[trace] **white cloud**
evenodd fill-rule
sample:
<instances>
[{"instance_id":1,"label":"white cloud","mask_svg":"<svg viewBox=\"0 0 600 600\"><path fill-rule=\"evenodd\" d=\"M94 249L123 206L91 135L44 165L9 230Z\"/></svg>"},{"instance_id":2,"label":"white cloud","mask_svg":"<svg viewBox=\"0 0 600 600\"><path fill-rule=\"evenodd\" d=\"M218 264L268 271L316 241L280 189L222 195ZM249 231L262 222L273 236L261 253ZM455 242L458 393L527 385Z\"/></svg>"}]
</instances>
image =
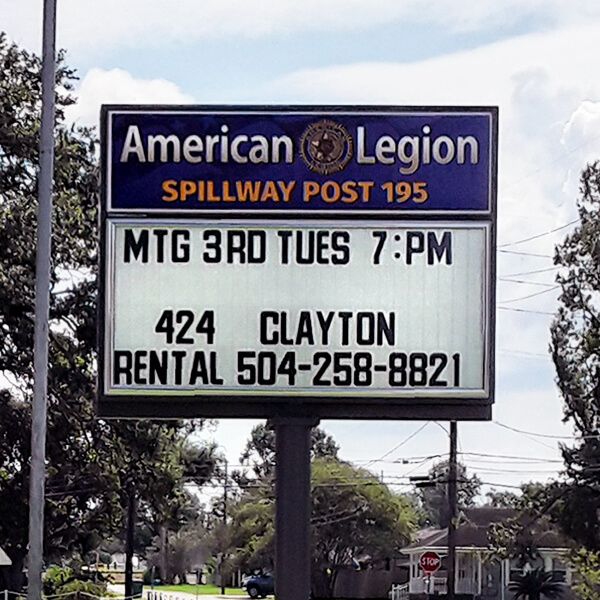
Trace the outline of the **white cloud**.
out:
<instances>
[{"instance_id":1,"label":"white cloud","mask_svg":"<svg viewBox=\"0 0 600 600\"><path fill-rule=\"evenodd\" d=\"M573 142L576 144L586 143L598 140L600 137L600 102L595 102L588 100L584 100L572 114L563 131L563 144L567 147L571 146Z\"/></svg>"},{"instance_id":2,"label":"white cloud","mask_svg":"<svg viewBox=\"0 0 600 600\"><path fill-rule=\"evenodd\" d=\"M59 0L58 5L58 44L72 51L93 50L100 53L106 47L127 47L142 44L156 46L170 42L191 42L207 38L216 39L227 36L252 38L273 34L313 31L361 31L395 22L400 26L414 23L438 25L452 31L467 31L496 26L511 26L523 18L548 27L596 17L600 14L600 6L589 0L571 0L568 4L559 0L452 0L371 0L367 3L363 0L306 0L300 3L293 0L222 0L218 2L199 2L195 0L180 0L168 3L160 0ZM40 3L33 0L0 0L2 25L12 38L34 50L39 49L41 36L41 16Z\"/></svg>"},{"instance_id":3,"label":"white cloud","mask_svg":"<svg viewBox=\"0 0 600 600\"><path fill-rule=\"evenodd\" d=\"M174 83L161 79L144 80L136 79L129 73L120 69L105 70L94 68L87 73L77 90L78 103L69 108L67 118L82 125L98 125L101 104L189 104L193 102L192 97L184 93Z\"/></svg>"},{"instance_id":4,"label":"white cloud","mask_svg":"<svg viewBox=\"0 0 600 600\"><path fill-rule=\"evenodd\" d=\"M499 105L500 113L499 244L508 243L551 230L576 218L574 198L581 168L600 151L600 79L595 75L600 61L600 27L596 22L574 23L581 14L594 15L590 3L580 2L563 20L570 26L540 34L523 36L471 50L411 64L375 62L331 68L301 70L249 91L245 101L294 103L428 105ZM341 7L337 0L318 4L324 20L311 22L315 5L310 2L292 7L288 2L242 5L232 1L210 7L182 2L168 8L169 16L152 2L145 3L136 23L109 1L92 6L81 0L82 24L80 44L94 45L101 41L135 45L149 31L161 32L144 43L157 43L161 39L192 39L207 35L260 34L284 27L312 28L332 26L333 13ZM550 316L533 313L498 310L498 396L493 418L516 427L554 434L563 432L560 406L547 353ZM94 69L85 76L78 91L81 101L73 114L83 123L96 122L100 103L188 103L194 100L175 84L162 80L142 81L123 71ZM495 3L496 10L487 2L423 2L418 5L432 9L417 16L415 2L394 2L386 15L384 0L367 8L375 14L349 11L335 27L342 27L374 25L377 20L399 18L400 12L414 20L426 18L458 27L468 7L473 11L469 26L506 18L500 12L509 8L517 13L543 7L550 22L567 9L565 2ZM330 424L342 446L342 456L354 460L380 457L418 427L413 424L377 424L379 436L363 423ZM460 425L464 449L483 452L493 441L492 453L532 454L551 444L554 457L556 443L531 440L526 445L524 435L504 432L488 424ZM499 276L551 267L554 244L564 237L564 230L506 249L543 255L536 257L498 253ZM531 284L498 282L498 301L524 297L541 289L534 283L553 283L553 271L521 277ZM411 455L446 451L447 440L439 428L427 429L427 435L417 436L421 445L410 448ZM552 313L556 305L556 291L502 307ZM233 459L237 458L246 427L227 421L221 442L235 449ZM114 8L114 29L102 37L88 30L88 19L106 22L104 11ZM127 7L136 14L137 2L128 2ZM70 0L64 0L65 10L73 10ZM229 22L224 21L223 11L229 12ZM76 35L66 27L63 35ZM182 6L189 12L182 19ZM164 27L155 25L163 17Z\"/></svg>"},{"instance_id":5,"label":"white cloud","mask_svg":"<svg viewBox=\"0 0 600 600\"><path fill-rule=\"evenodd\" d=\"M571 165L567 170L567 174L562 190L573 198L578 192L580 171L583 166L599 159L600 139L600 101L583 100L572 113L563 129L561 142L567 152L583 157L580 165Z\"/></svg>"},{"instance_id":6,"label":"white cloud","mask_svg":"<svg viewBox=\"0 0 600 600\"><path fill-rule=\"evenodd\" d=\"M600 35L600 24L593 23L556 32L523 36L484 47L410 64L388 63L366 63L327 68L299 70L271 83L267 90L257 90L257 96L269 97L279 102L302 103L421 105L498 105L500 109L500 157L501 241L512 241L524 236L531 226L522 219L535 211L549 222L566 222L573 219L573 211L566 210L562 187L571 164L581 166L581 154L572 152L574 142L566 138L563 130L575 114L580 128L582 98L600 98L600 80L591 76L600 60L600 53L596 41ZM502 228L506 224L506 239ZM569 128L574 131L575 121Z\"/></svg>"},{"instance_id":7,"label":"white cloud","mask_svg":"<svg viewBox=\"0 0 600 600\"><path fill-rule=\"evenodd\" d=\"M595 48L600 30L600 23L594 22L588 25L569 28L542 34L531 34L469 50L408 64L389 62L355 64L339 67L302 70L291 74L274 83L273 92L297 94L300 100L311 101L325 96L330 100L344 103L441 104L498 104L509 109L511 101L519 101L519 94L526 97L528 91L543 92L544 88L563 95L574 85L580 93L592 95L600 90L600 82L590 75L595 72L599 50Z\"/></svg>"}]
</instances>

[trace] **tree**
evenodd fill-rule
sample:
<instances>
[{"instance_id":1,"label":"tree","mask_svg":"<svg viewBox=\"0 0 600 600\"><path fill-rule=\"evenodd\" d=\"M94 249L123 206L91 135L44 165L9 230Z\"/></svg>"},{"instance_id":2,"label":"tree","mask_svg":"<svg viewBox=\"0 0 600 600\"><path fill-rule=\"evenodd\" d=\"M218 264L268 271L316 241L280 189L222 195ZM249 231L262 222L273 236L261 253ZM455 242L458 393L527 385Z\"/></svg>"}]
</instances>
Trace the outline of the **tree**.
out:
<instances>
[{"instance_id":1,"label":"tree","mask_svg":"<svg viewBox=\"0 0 600 600\"><path fill-rule=\"evenodd\" d=\"M246 486L241 496L232 508L230 534L220 532L221 539L227 535L230 547L235 551L233 566L246 572L265 569L272 570L274 566L274 546L275 496L274 489L269 480L262 479Z\"/></svg>"},{"instance_id":2,"label":"tree","mask_svg":"<svg viewBox=\"0 0 600 600\"><path fill-rule=\"evenodd\" d=\"M573 590L577 597L583 600L600 600L600 554L582 549L573 553L571 557L571 563L574 573L574 582L572 586Z\"/></svg>"},{"instance_id":3,"label":"tree","mask_svg":"<svg viewBox=\"0 0 600 600\"><path fill-rule=\"evenodd\" d=\"M443 528L447 527L449 522L449 510L448 489L449 461L442 461L433 465L429 472L429 481L436 484L432 486L422 487L418 490L425 523ZM474 499L479 494L481 483L477 476L468 477L466 466L458 462L457 469L457 498L459 507L474 507Z\"/></svg>"},{"instance_id":4,"label":"tree","mask_svg":"<svg viewBox=\"0 0 600 600\"><path fill-rule=\"evenodd\" d=\"M569 548L570 542L562 533L557 523L562 510L561 499L565 487L560 483L543 484L538 482L530 482L521 486L521 494L512 500L502 521L493 524L489 537L490 550L496 559L514 559L516 566L525 572L543 563L543 559L539 551L540 548L548 545L565 548Z\"/></svg>"},{"instance_id":5,"label":"tree","mask_svg":"<svg viewBox=\"0 0 600 600\"><path fill-rule=\"evenodd\" d=\"M167 502L180 492L180 478L187 460L179 449L183 443L181 424L162 425L107 422L95 418L93 407L95 392L97 285L97 228L98 175L95 137L90 129L67 126L63 110L74 102L70 94L76 74L65 65L63 52L59 54L56 75L56 101L53 246L51 273L48 379L47 469L44 554L47 560L83 555L96 548L102 538L116 532L122 523L124 497L129 481L135 481L148 503L154 502L156 512L163 509L154 501L160 498ZM0 33L0 238L0 463L0 514L0 542L14 564L0 573L0 589L18 589L27 548L31 404L33 393L33 355L37 176L41 99L41 60L7 41L6 36Z\"/></svg>"},{"instance_id":6,"label":"tree","mask_svg":"<svg viewBox=\"0 0 600 600\"><path fill-rule=\"evenodd\" d=\"M394 494L379 480L369 472L341 461L330 459L320 459L313 462L312 477L313 578L313 596L333 597L336 579L340 570L363 560L372 565L391 560L408 542L416 526L416 515L410 502L402 496Z\"/></svg>"},{"instance_id":7,"label":"tree","mask_svg":"<svg viewBox=\"0 0 600 600\"><path fill-rule=\"evenodd\" d=\"M191 505L193 498L184 487L185 482L192 482L199 487L211 478L218 459L214 453L214 446L200 446L189 441L202 423L191 421L185 424L177 421L159 423L148 421L116 421L112 423L115 435L111 447L114 457L111 463L117 487L120 491L121 510L126 516L124 520L126 548L126 587L131 585L132 571L130 567L134 549L135 520L140 516L157 537L160 558L158 562L162 579L169 582L176 573L169 560L169 531L176 532L191 520L188 511L196 512L196 507Z\"/></svg>"},{"instance_id":8,"label":"tree","mask_svg":"<svg viewBox=\"0 0 600 600\"><path fill-rule=\"evenodd\" d=\"M312 462L312 514L311 518L313 543L313 596L331 597L339 570L353 565L353 561L365 560L371 564L391 558L405 545L416 526L416 515L409 501L404 497L395 495L370 472L332 458L322 458ZM247 571L272 568L274 561L274 492L268 478L256 481L245 489L239 501L232 510L231 547L236 549L234 567Z\"/></svg>"},{"instance_id":9,"label":"tree","mask_svg":"<svg viewBox=\"0 0 600 600\"><path fill-rule=\"evenodd\" d=\"M516 508L519 504L519 495L509 491L500 491L493 489L486 493L486 505L498 508Z\"/></svg>"},{"instance_id":10,"label":"tree","mask_svg":"<svg viewBox=\"0 0 600 600\"><path fill-rule=\"evenodd\" d=\"M106 581L98 579L98 573L77 573L71 567L50 566L44 574L43 589L44 596L59 596L65 600L78 600L82 595L91 596L105 596L108 592Z\"/></svg>"},{"instance_id":11,"label":"tree","mask_svg":"<svg viewBox=\"0 0 600 600\"><path fill-rule=\"evenodd\" d=\"M176 531L168 531L168 553L166 559L166 573L169 581L173 581L177 578L184 583L186 574L194 572L199 566L207 563L211 557L209 533L201 519L196 518L191 520ZM146 555L149 567L148 574L148 584L153 573L155 578L160 574L162 580L162 573L154 567L161 567L165 560L160 552L151 552ZM161 542L157 538L156 546Z\"/></svg>"},{"instance_id":12,"label":"tree","mask_svg":"<svg viewBox=\"0 0 600 600\"><path fill-rule=\"evenodd\" d=\"M47 484L46 551L68 552L76 548L84 549L93 543L96 531L106 524L112 513L114 496L98 494L99 489L109 487L98 447L104 425L94 421L91 401L94 393L95 289L91 276L95 271L97 258L95 229L97 192L97 172L93 138L90 130L67 128L64 123L64 109L73 102L69 94L75 74L65 66L60 53L56 72L55 207L51 285L47 455L49 464ZM41 92L40 59L8 43L5 34L0 34L0 234L0 369L2 375L0 397L0 512L11 517L0 522L0 540L14 563L4 583L13 589L18 586L27 546L28 514L28 463L30 455L30 408L32 399L36 212L40 97Z\"/></svg>"},{"instance_id":13,"label":"tree","mask_svg":"<svg viewBox=\"0 0 600 600\"><path fill-rule=\"evenodd\" d=\"M541 596L545 596L552 599L561 597L564 591L563 586L559 583L552 580L553 576L552 572L547 572L542 568L536 568L519 575L516 580L509 583L508 588L514 595L516 600L523 598L527 600L540 600Z\"/></svg>"},{"instance_id":14,"label":"tree","mask_svg":"<svg viewBox=\"0 0 600 600\"><path fill-rule=\"evenodd\" d=\"M275 428L269 420L266 424L259 424L252 429L250 438L240 458L242 465L251 465L254 475L260 477L275 474ZM311 459L324 458L337 458L339 447L332 438L321 427L313 427L311 431Z\"/></svg>"},{"instance_id":15,"label":"tree","mask_svg":"<svg viewBox=\"0 0 600 600\"><path fill-rule=\"evenodd\" d=\"M561 521L564 531L591 550L600 550L600 440L598 433L600 420L600 163L594 162L582 172L579 197L577 202L580 223L556 249L554 261L560 268L557 280L561 287L560 306L551 327L551 350L557 376L557 383L563 400L565 420L571 422L580 437L572 446L562 448L568 482L561 496Z\"/></svg>"}]
</instances>

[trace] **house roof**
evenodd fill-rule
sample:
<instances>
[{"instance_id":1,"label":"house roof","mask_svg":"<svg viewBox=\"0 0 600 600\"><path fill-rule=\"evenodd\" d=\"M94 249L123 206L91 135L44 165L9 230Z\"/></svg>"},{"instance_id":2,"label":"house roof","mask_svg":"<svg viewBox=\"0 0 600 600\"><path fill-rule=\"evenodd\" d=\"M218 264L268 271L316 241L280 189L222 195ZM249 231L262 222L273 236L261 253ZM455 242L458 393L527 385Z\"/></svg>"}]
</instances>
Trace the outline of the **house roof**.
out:
<instances>
[{"instance_id":1,"label":"house roof","mask_svg":"<svg viewBox=\"0 0 600 600\"><path fill-rule=\"evenodd\" d=\"M492 524L505 522L509 519L514 518L517 514L514 509L506 508L478 507L461 511L459 522L455 535L455 547L486 549L489 545L488 532ZM448 546L448 528L440 529L429 528L420 531L416 540L403 550L408 553L420 552L428 548L443 548ZM537 534L536 539L538 547L545 548L565 548L565 541L557 532L550 529Z\"/></svg>"}]
</instances>

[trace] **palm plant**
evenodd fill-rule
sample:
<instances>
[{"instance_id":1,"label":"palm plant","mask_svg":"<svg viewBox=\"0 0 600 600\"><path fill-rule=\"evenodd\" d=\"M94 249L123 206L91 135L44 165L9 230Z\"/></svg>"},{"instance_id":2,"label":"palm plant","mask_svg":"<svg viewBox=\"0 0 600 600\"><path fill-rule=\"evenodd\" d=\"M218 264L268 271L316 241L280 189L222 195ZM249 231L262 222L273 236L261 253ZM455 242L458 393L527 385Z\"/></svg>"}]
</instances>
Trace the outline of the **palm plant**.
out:
<instances>
[{"instance_id":1,"label":"palm plant","mask_svg":"<svg viewBox=\"0 0 600 600\"><path fill-rule=\"evenodd\" d=\"M553 581L553 576L552 572L548 572L541 568L537 568L524 573L516 578L517 579L509 584L508 589L514 594L515 600L522 598L526 600L540 600L541 596L553 599L561 597L563 593L564 589L560 582Z\"/></svg>"}]
</instances>

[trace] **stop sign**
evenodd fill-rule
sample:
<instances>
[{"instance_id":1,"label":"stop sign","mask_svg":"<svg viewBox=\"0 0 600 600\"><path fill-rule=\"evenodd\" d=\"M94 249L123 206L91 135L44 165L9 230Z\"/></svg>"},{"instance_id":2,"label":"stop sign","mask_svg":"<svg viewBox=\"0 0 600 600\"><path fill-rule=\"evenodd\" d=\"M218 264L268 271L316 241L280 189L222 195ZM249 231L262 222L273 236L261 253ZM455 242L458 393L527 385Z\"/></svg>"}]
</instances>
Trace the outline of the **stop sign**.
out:
<instances>
[{"instance_id":1,"label":"stop sign","mask_svg":"<svg viewBox=\"0 0 600 600\"><path fill-rule=\"evenodd\" d=\"M419 560L419 564L421 568L424 572L428 574L432 574L436 572L440 567L441 563L441 559L439 555L432 551L427 551L420 556Z\"/></svg>"}]
</instances>

